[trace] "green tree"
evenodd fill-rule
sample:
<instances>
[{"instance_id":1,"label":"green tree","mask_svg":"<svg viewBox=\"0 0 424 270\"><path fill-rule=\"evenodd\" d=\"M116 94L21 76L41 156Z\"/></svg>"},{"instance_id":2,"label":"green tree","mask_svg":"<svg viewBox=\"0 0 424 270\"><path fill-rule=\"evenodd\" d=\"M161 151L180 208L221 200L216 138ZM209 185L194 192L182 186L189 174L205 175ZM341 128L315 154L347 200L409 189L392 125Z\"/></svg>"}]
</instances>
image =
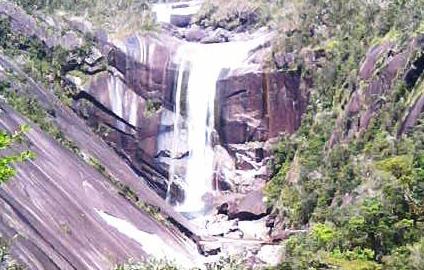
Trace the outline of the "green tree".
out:
<instances>
[{"instance_id":1,"label":"green tree","mask_svg":"<svg viewBox=\"0 0 424 270\"><path fill-rule=\"evenodd\" d=\"M4 183L10 179L11 177L15 176L16 172L15 168L13 168L13 164L20 162L26 161L34 158L34 153L30 151L25 151L15 154L0 154L0 184ZM12 144L22 142L23 138L23 134L28 130L28 126L24 126L19 127L21 128L13 134L9 134L1 129L0 134L0 151L5 152L10 152L12 149Z\"/></svg>"}]
</instances>

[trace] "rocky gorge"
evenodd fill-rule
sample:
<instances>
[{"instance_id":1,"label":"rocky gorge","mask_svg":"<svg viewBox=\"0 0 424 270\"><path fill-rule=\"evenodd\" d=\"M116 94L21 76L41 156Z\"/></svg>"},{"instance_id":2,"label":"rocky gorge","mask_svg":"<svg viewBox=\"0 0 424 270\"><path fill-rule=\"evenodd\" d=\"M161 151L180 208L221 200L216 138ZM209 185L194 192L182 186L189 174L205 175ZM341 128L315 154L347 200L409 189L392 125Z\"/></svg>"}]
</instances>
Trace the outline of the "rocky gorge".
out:
<instances>
[{"instance_id":1,"label":"rocky gorge","mask_svg":"<svg viewBox=\"0 0 424 270\"><path fill-rule=\"evenodd\" d=\"M288 254L293 247L290 236L309 235L320 245L328 244L317 228L342 221L321 218L323 212L347 208L363 202L363 197L386 192L375 183L382 177L383 164L375 156L377 151L401 153L408 147L396 143L419 127L424 104L420 85L422 72L422 33L418 30L400 42L390 32L364 49L365 54L354 60L351 52L337 54L349 40L337 36L318 46L306 45L306 36L317 39L331 24L317 25L310 21L311 29L291 29L285 24L283 42L281 30L269 24L261 25L260 11L243 7L227 17L209 15L219 9L205 1L190 1L148 4L155 30L143 32L125 29L111 33L85 16L62 12L50 13L32 6L27 10L21 2L2 0L0 4L1 31L0 72L0 127L11 135L22 125L31 127L19 149L26 147L35 154L35 159L16 165L16 177L0 187L0 236L6 240L9 253L1 258L0 267L9 267L14 260L30 269L112 269L131 261L152 261L173 262L176 268L235 269L257 269L263 267L281 267L282 261L290 261ZM393 133L383 144L373 132L380 122ZM352 189L326 186L327 180L335 178L349 187L361 179ZM376 244L369 247L374 252L370 259L380 263L384 252ZM406 193L405 198L419 212L420 204L417 195ZM331 252L320 265L340 266ZM403 217L419 227L421 222L418 214ZM296 49L296 34L303 35L300 49ZM349 165L367 168L363 172ZM334 268L339 269L380 269L376 268ZM354 248L340 245L342 251ZM296 264L302 261L293 255Z\"/></svg>"}]
</instances>

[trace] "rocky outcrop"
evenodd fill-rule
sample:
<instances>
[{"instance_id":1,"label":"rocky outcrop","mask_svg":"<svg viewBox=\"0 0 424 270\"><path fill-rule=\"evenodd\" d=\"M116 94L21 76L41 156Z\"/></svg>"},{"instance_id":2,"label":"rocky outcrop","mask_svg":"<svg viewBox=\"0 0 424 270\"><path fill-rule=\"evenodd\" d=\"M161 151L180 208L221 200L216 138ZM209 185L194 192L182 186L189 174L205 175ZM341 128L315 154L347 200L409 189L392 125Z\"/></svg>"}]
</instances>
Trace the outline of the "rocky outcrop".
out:
<instances>
[{"instance_id":1,"label":"rocky outcrop","mask_svg":"<svg viewBox=\"0 0 424 270\"><path fill-rule=\"evenodd\" d=\"M384 43L371 48L368 52L359 72L359 79L365 83L360 84L357 90L353 92L350 99L345 106L345 112L337 120L337 126L329 141L329 145L331 146L357 135L368 128L370 122L379 111L385 102L385 96L389 94L392 90L393 83L399 73L404 69L408 62L408 59L412 49L411 46L408 50L397 52L392 43Z\"/></svg>"},{"instance_id":2,"label":"rocky outcrop","mask_svg":"<svg viewBox=\"0 0 424 270\"><path fill-rule=\"evenodd\" d=\"M414 46L415 44L418 52L416 57L412 59L406 72L404 78L405 84L408 90L412 89L416 86L424 71L424 58L423 54L424 46L424 36L420 36L416 38ZM418 93L416 98L412 102L406 115L398 132L398 136L408 132L411 128L415 127L421 116L424 111L424 95L422 87L418 86L417 89Z\"/></svg>"},{"instance_id":3,"label":"rocky outcrop","mask_svg":"<svg viewBox=\"0 0 424 270\"><path fill-rule=\"evenodd\" d=\"M0 4L0 16L6 17L10 22L12 30L29 37L34 37L51 48L57 46L61 46L66 49L74 49L80 47L83 43L83 39L75 32L70 30L66 31L55 31L60 25L51 17L46 16L44 21L43 21L28 14L20 7L15 4L8 1L2 1Z\"/></svg>"},{"instance_id":4,"label":"rocky outcrop","mask_svg":"<svg viewBox=\"0 0 424 270\"><path fill-rule=\"evenodd\" d=\"M411 129L416 126L417 123L421 116L424 111L424 96L420 96L415 102L411 108L410 108L408 113L402 124L401 128L399 130L398 135L401 135L408 132Z\"/></svg>"},{"instance_id":5,"label":"rocky outcrop","mask_svg":"<svg viewBox=\"0 0 424 270\"><path fill-rule=\"evenodd\" d=\"M350 98L344 106L345 110L343 114L337 119L337 126L329 141L329 146L348 140L354 136L358 136L367 129L370 123L385 105L387 97L391 95L394 89L394 83L401 73L405 88L409 91L415 88L424 69L424 59L421 55L424 42L422 35L410 40L408 45L401 51L397 51L394 44L387 42L375 46L369 50L362 64L358 78L361 82L357 90L353 92ZM397 102L403 102L406 110L405 115L402 119L392 119L401 123L397 133L399 137L415 126L424 110L424 101L421 87L417 87L417 89L413 99L408 103L404 100Z\"/></svg>"},{"instance_id":6,"label":"rocky outcrop","mask_svg":"<svg viewBox=\"0 0 424 270\"><path fill-rule=\"evenodd\" d=\"M116 189L101 174L78 158L71 152L63 148L37 128L33 126L26 136L31 149L36 155L36 160L17 166L18 173L11 182L0 188L0 206L2 214L0 228L2 235L10 240L12 253L18 260L31 269L110 269L118 263L122 263L130 259L162 255L173 256L176 260L184 258L182 263L193 263L196 258L196 249L190 250L190 245L185 246L178 238L165 227L151 218L148 214L138 209L127 200L119 195ZM1 104L0 128L12 132L20 125L29 124L7 106ZM131 228L132 232L127 231Z\"/></svg>"},{"instance_id":7,"label":"rocky outcrop","mask_svg":"<svg viewBox=\"0 0 424 270\"><path fill-rule=\"evenodd\" d=\"M27 85L15 89L21 95L28 95L38 101L44 110L50 113L55 124L63 133L65 137L72 141L83 156L96 161L105 171L108 175L117 181L119 186L122 186L131 191L143 202L159 208L164 216L168 217L192 235L200 235L196 227L191 225L187 220L177 213L160 198L148 185L149 181L148 179L138 176L132 168L114 151L86 126L84 122L71 110L62 104L51 92L44 89L25 73L15 64L0 54L0 67L11 71Z\"/></svg>"}]
</instances>

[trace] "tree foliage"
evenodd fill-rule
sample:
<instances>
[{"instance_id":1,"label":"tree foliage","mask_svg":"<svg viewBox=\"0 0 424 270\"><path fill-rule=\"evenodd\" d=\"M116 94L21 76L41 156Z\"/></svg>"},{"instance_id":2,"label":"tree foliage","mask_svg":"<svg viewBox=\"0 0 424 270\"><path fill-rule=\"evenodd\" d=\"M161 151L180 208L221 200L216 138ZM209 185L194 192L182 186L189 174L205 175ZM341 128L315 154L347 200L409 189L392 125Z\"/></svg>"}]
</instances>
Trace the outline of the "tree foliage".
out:
<instances>
[{"instance_id":1,"label":"tree foliage","mask_svg":"<svg viewBox=\"0 0 424 270\"><path fill-rule=\"evenodd\" d=\"M25 151L15 154L0 154L0 184L4 183L16 174L16 170L13 168L13 164L24 161L29 160L34 158L34 154L30 151ZM23 139L23 134L28 130L28 126L24 126L19 127L21 128L13 134L9 134L1 129L0 132L0 151L4 152L11 149L13 144L21 142Z\"/></svg>"}]
</instances>

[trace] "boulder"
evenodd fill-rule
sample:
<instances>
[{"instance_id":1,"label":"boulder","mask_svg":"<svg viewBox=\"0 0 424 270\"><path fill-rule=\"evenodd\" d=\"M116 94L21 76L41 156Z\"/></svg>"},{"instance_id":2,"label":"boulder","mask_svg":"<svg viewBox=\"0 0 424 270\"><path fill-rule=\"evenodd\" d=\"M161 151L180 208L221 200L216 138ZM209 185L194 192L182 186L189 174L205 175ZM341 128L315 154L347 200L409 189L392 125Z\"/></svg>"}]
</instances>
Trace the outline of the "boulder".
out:
<instances>
[{"instance_id":1,"label":"boulder","mask_svg":"<svg viewBox=\"0 0 424 270\"><path fill-rule=\"evenodd\" d=\"M231 32L222 28L219 28L210 33L208 33L208 35L200 40L201 43L215 43L228 42L231 36Z\"/></svg>"},{"instance_id":2,"label":"boulder","mask_svg":"<svg viewBox=\"0 0 424 270\"><path fill-rule=\"evenodd\" d=\"M264 240L268 239L269 230L270 229L266 227L266 217L259 220L249 221L239 221L238 225L238 229L242 232L243 238L246 239Z\"/></svg>"},{"instance_id":3,"label":"boulder","mask_svg":"<svg viewBox=\"0 0 424 270\"><path fill-rule=\"evenodd\" d=\"M66 49L71 50L82 46L83 42L82 40L76 33L72 32L68 32L64 35L62 36L62 40L61 45Z\"/></svg>"},{"instance_id":4,"label":"boulder","mask_svg":"<svg viewBox=\"0 0 424 270\"><path fill-rule=\"evenodd\" d=\"M231 219L237 219L241 221L250 220L258 220L269 214L269 210L264 201L264 197L262 191L253 191L246 195L234 196L230 196L226 197L220 199L226 201L226 202L217 207L218 213L226 215Z\"/></svg>"},{"instance_id":5,"label":"boulder","mask_svg":"<svg viewBox=\"0 0 424 270\"><path fill-rule=\"evenodd\" d=\"M87 34L91 33L93 29L93 27L92 23L81 17L72 17L67 20L67 21L70 27L82 33Z\"/></svg>"},{"instance_id":6,"label":"boulder","mask_svg":"<svg viewBox=\"0 0 424 270\"><path fill-rule=\"evenodd\" d=\"M190 24L192 19L192 15L186 15L176 14L172 14L170 18L170 22L171 24L176 26L182 28L188 27Z\"/></svg>"},{"instance_id":7,"label":"boulder","mask_svg":"<svg viewBox=\"0 0 424 270\"><path fill-rule=\"evenodd\" d=\"M101 53L97 48L93 47L90 52L90 55L84 59L84 61L87 65L92 66L96 65L102 58L103 60L103 55Z\"/></svg>"},{"instance_id":8,"label":"boulder","mask_svg":"<svg viewBox=\"0 0 424 270\"><path fill-rule=\"evenodd\" d=\"M263 245L260 249L258 253L257 252L256 257L267 265L273 267L275 267L281 263L284 249L284 245Z\"/></svg>"},{"instance_id":9,"label":"boulder","mask_svg":"<svg viewBox=\"0 0 424 270\"><path fill-rule=\"evenodd\" d=\"M216 216L215 216L206 223L206 228L205 233L206 231L207 235L214 236L223 236L231 232L239 230L238 229L238 221L236 220L228 220L228 217L223 215L218 215Z\"/></svg>"},{"instance_id":10,"label":"boulder","mask_svg":"<svg viewBox=\"0 0 424 270\"><path fill-rule=\"evenodd\" d=\"M207 36L207 32L199 27L197 26L192 26L191 28L187 29L187 31L185 33L185 39L190 42L198 42Z\"/></svg>"}]
</instances>

